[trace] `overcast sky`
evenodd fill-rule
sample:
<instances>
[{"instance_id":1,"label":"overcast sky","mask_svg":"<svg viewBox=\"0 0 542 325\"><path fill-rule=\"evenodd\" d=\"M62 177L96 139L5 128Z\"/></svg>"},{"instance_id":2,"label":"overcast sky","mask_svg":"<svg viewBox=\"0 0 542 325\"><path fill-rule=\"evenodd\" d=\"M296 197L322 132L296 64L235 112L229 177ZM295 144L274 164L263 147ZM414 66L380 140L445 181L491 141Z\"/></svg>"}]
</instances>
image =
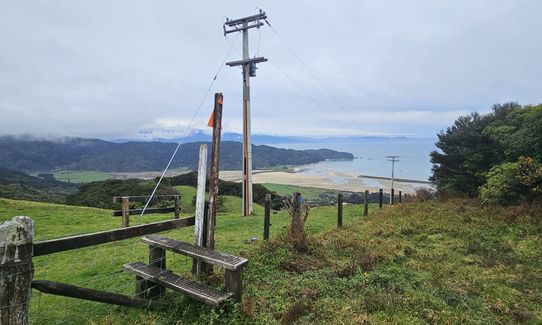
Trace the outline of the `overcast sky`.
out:
<instances>
[{"instance_id":1,"label":"overcast sky","mask_svg":"<svg viewBox=\"0 0 542 325\"><path fill-rule=\"evenodd\" d=\"M474 111L486 112L495 103L518 101L521 105L542 103L542 1L534 0L353 1L110 1L37 1L0 0L0 134L43 134L109 138L161 137L182 134L194 114L206 90L231 47L221 31L224 17L236 18L257 13L257 6L267 12L270 23L328 91L324 90L268 26L250 30L251 55L259 53L271 61L259 64L257 78L251 78L253 133L277 135L384 135L431 136L452 123L459 115ZM224 66L195 120L193 128L204 128L212 108L212 92L224 92L224 127L226 131L241 132L241 69ZM240 60L241 38L229 33L228 38L235 45L227 60Z\"/></svg>"}]
</instances>

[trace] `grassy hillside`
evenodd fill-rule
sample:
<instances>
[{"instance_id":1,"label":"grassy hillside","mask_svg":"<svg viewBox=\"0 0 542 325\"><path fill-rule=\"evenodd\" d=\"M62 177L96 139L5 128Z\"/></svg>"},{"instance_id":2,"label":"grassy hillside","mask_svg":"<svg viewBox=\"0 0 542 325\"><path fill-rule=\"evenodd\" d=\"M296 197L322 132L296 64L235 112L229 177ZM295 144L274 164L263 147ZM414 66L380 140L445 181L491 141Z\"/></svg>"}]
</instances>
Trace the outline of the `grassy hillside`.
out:
<instances>
[{"instance_id":1,"label":"grassy hillside","mask_svg":"<svg viewBox=\"0 0 542 325\"><path fill-rule=\"evenodd\" d=\"M287 324L418 323L462 323L475 324L524 322L534 324L542 322L542 277L541 224L526 212L509 210L486 211L472 202L440 203L423 203L389 206L382 210L371 208L370 217L361 217L361 206L345 206L345 228L336 230L336 209L332 207L313 208L307 224L312 250L308 253L298 253L280 238L289 223L289 217L284 211L272 216L271 242L249 241L251 237L261 238L263 220L260 206L256 206L256 216L252 218L239 218L240 199L227 197L227 212L219 213L216 234L218 249L248 257L250 261L245 274L245 294L242 304L229 304L221 309L208 309L168 291L167 298L178 302L178 307L165 313L148 312L35 293L30 307L33 324L78 324L86 322L116 324L188 324L197 323L256 324L283 323ZM131 294L134 289L133 276L120 272L123 263L147 260L147 248L136 239L108 244L35 258L36 278L64 282L122 293ZM0 199L0 218L7 219L15 215L31 215L36 221L37 237L41 239L116 227L120 221L104 210ZM168 254L168 268L188 276L191 262L188 258ZM194 233L192 227L168 232L166 236L192 241ZM209 281L221 287L222 277L212 277ZM154 215L153 220L173 217ZM140 222L152 220L145 217Z\"/></svg>"},{"instance_id":2,"label":"grassy hillside","mask_svg":"<svg viewBox=\"0 0 542 325\"><path fill-rule=\"evenodd\" d=\"M121 272L123 263L148 260L148 248L137 239L133 239L34 258L35 270L35 279L45 279L132 295L134 288L134 280L132 275ZM116 228L120 225L120 218L112 217L110 210L0 199L0 222L17 215L29 215L36 221L36 240L49 239L71 235ZM93 321L99 323L110 321L115 324L151 323L153 319L160 318L164 315L73 299L42 294L34 291L31 305L31 324L79 324ZM237 197L226 197L224 204L225 212L219 214L217 219L216 238L217 248L227 252L244 255L259 247L263 230L263 208L255 204L255 218L240 218L241 199ZM315 233L325 229L329 230L335 227L336 221L334 208L314 214L308 225L309 231ZM168 254L168 268L190 277L191 259L178 255ZM286 229L290 217L283 211L272 216L271 236L276 237ZM193 242L193 227L162 233L167 236ZM201 308L199 304L170 293L170 299L180 299L180 304L191 310L190 317L194 318ZM150 215L140 218L136 216L132 217L132 225L174 218L172 214L168 215ZM178 186L183 198L181 204L186 207L196 190L192 187ZM349 224L355 220L359 207L346 207L345 212L345 224ZM214 280L219 287L223 282ZM250 241L253 237L257 238L256 242ZM185 212L183 208L183 216L188 216Z\"/></svg>"}]
</instances>

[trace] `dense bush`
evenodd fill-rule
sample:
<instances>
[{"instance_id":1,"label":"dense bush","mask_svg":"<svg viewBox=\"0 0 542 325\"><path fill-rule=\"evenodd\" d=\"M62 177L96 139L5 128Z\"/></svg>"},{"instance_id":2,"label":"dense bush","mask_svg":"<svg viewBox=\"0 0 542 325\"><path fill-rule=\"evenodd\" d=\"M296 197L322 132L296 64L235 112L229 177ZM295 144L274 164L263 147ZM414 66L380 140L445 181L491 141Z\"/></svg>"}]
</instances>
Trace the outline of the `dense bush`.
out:
<instances>
[{"instance_id":1,"label":"dense bush","mask_svg":"<svg viewBox=\"0 0 542 325\"><path fill-rule=\"evenodd\" d=\"M494 177L490 184L484 187L484 196L489 199L491 190L498 187L504 191L511 187L515 189L513 182L503 186L506 176L513 172L514 165L502 165L508 163L517 163L522 155L532 157L533 162L542 162L542 105L522 107L514 102L502 105L494 105L492 113L484 115L476 113L458 118L453 125L438 135L438 141L436 145L440 150L431 152L431 161L433 165L433 173L431 180L435 182L440 196L461 196L474 197L478 196L488 177ZM501 167L490 172L496 165Z\"/></svg>"},{"instance_id":2,"label":"dense bush","mask_svg":"<svg viewBox=\"0 0 542 325\"><path fill-rule=\"evenodd\" d=\"M542 164L536 162L533 158L527 157L520 157L517 162L501 164L492 168L487 175L487 183L480 187L480 194L485 204L513 204L525 201L531 202L542 197Z\"/></svg>"},{"instance_id":3,"label":"dense bush","mask_svg":"<svg viewBox=\"0 0 542 325\"><path fill-rule=\"evenodd\" d=\"M120 209L120 204L112 202L113 196L128 196L149 195L153 190L156 185L155 181L135 179L122 180L110 179L111 180L93 182L82 185L77 193L68 195L66 200L68 204L73 205L86 206L110 209ZM161 184L157 190L156 195L178 194L178 192L169 185ZM131 202L132 205L136 203Z\"/></svg>"}]
</instances>

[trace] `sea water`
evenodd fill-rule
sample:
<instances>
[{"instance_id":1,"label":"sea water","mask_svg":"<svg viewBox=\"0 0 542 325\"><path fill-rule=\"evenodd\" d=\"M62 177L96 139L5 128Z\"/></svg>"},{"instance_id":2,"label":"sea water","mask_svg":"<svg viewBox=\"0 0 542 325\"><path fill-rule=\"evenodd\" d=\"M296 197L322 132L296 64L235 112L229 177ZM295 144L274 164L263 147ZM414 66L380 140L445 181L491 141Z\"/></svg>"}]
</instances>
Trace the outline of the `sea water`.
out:
<instances>
[{"instance_id":1,"label":"sea water","mask_svg":"<svg viewBox=\"0 0 542 325\"><path fill-rule=\"evenodd\" d=\"M430 152L436 149L435 145L436 139L424 138L362 138L362 139L313 142L278 144L272 144L272 146L290 149L319 149L323 148L352 153L356 158L352 160L332 160L301 166L304 173L320 174L332 178L332 172L340 172L355 173L362 175L390 177L392 164L386 157L392 155L399 156L399 161L395 163L395 178L427 181L431 174ZM336 181L341 182L340 176ZM370 181L366 178L365 182Z\"/></svg>"}]
</instances>

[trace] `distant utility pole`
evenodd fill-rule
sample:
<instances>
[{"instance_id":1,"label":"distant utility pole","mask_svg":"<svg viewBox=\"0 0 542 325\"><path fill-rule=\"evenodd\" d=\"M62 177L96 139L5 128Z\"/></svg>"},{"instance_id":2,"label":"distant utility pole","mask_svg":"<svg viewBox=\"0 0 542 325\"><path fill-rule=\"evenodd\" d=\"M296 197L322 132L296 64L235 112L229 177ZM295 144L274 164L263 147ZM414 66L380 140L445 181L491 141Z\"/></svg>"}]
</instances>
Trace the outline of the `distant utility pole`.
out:
<instances>
[{"instance_id":1,"label":"distant utility pole","mask_svg":"<svg viewBox=\"0 0 542 325\"><path fill-rule=\"evenodd\" d=\"M396 160L398 163L399 159L398 160L399 156L393 155L389 156L387 156L387 160L392 162L391 182L390 203L391 204L393 204L394 188L394 168Z\"/></svg>"},{"instance_id":2,"label":"distant utility pole","mask_svg":"<svg viewBox=\"0 0 542 325\"><path fill-rule=\"evenodd\" d=\"M258 14L233 20L226 18L223 28L225 37L229 33L238 32L242 31L243 39L243 59L226 63L227 65L232 67L241 65L243 78L243 184L242 188L243 204L242 216L247 216L252 215L253 211L252 173L251 123L250 100L250 77L256 77L256 64L262 62L266 62L267 58L259 57L249 58L249 53L248 30L252 28L260 28L267 18L266 13L261 10Z\"/></svg>"}]
</instances>

